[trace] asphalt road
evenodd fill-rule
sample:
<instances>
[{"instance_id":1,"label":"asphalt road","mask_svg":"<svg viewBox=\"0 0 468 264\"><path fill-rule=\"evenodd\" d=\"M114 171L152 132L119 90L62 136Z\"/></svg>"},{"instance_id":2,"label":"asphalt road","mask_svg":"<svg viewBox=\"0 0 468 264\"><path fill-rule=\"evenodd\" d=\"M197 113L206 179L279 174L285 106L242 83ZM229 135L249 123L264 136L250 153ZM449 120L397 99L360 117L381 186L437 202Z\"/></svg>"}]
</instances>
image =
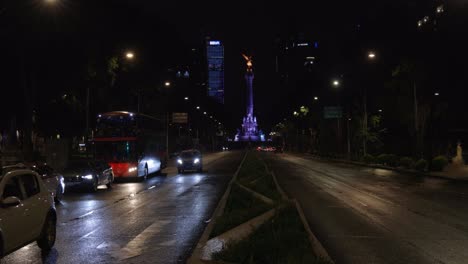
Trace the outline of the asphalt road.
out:
<instances>
[{"instance_id":1,"label":"asphalt road","mask_svg":"<svg viewBox=\"0 0 468 264\"><path fill-rule=\"evenodd\" d=\"M291 198L296 198L301 205L313 231L337 264L347 263L468 263L468 183L459 182L435 178L427 178L396 173L388 170L368 168L331 162L317 161L310 157L285 154L267 154L265 156L271 169L275 171L279 182Z\"/></svg>"},{"instance_id":2,"label":"asphalt road","mask_svg":"<svg viewBox=\"0 0 468 264\"><path fill-rule=\"evenodd\" d=\"M204 173L190 173L178 174L174 166L167 167L161 175L155 175L144 182L115 183L112 189L103 188L92 194L78 191L66 193L63 202L57 206L58 218L58 235L55 247L47 256L41 256L41 252L35 243L30 244L4 258L0 263L152 263L184 263L201 235L229 181L243 157L241 152L222 152L206 155L203 160Z\"/></svg>"}]
</instances>

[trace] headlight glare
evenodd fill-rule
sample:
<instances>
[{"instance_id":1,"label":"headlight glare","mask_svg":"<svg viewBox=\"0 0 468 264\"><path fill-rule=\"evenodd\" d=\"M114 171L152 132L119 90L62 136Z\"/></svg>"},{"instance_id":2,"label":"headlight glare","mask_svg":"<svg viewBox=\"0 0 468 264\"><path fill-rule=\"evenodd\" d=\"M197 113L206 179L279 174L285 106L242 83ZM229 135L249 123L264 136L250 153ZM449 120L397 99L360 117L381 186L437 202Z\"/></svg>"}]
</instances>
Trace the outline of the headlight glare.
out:
<instances>
[{"instance_id":1,"label":"headlight glare","mask_svg":"<svg viewBox=\"0 0 468 264\"><path fill-rule=\"evenodd\" d=\"M82 176L83 179L92 180L93 179L93 175L89 174L89 175Z\"/></svg>"},{"instance_id":2,"label":"headlight glare","mask_svg":"<svg viewBox=\"0 0 468 264\"><path fill-rule=\"evenodd\" d=\"M177 160L178 164L181 164L182 166L183 162L181 159L179 159Z\"/></svg>"},{"instance_id":3,"label":"headlight glare","mask_svg":"<svg viewBox=\"0 0 468 264\"><path fill-rule=\"evenodd\" d=\"M128 172L131 172L129 173L137 171L137 167L131 167L128 169Z\"/></svg>"},{"instance_id":4,"label":"headlight glare","mask_svg":"<svg viewBox=\"0 0 468 264\"><path fill-rule=\"evenodd\" d=\"M200 161L197 157L194 161L194 164L198 164Z\"/></svg>"}]
</instances>

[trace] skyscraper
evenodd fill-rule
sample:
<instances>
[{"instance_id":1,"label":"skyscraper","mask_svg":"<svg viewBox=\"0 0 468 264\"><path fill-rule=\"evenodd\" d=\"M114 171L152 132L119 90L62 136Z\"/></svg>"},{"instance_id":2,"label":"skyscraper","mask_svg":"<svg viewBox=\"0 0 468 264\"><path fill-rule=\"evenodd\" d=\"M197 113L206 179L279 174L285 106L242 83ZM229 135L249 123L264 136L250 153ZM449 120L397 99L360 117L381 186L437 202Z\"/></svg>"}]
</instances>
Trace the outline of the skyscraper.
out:
<instances>
[{"instance_id":1,"label":"skyscraper","mask_svg":"<svg viewBox=\"0 0 468 264\"><path fill-rule=\"evenodd\" d=\"M218 102L224 105L224 48L220 40L207 40L206 45L206 49L208 72L208 95Z\"/></svg>"}]
</instances>

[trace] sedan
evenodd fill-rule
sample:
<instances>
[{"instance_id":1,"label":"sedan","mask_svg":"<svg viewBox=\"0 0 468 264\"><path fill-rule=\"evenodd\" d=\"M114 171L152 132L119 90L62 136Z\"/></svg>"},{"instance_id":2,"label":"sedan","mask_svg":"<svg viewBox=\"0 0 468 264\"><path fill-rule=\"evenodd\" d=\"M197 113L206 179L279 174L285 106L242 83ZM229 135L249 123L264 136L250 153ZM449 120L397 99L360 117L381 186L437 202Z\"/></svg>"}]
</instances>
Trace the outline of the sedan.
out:
<instances>
[{"instance_id":1,"label":"sedan","mask_svg":"<svg viewBox=\"0 0 468 264\"><path fill-rule=\"evenodd\" d=\"M199 172L203 172L202 157L201 153L197 150L184 150L186 151L182 151L177 159L177 164L178 172L181 173L187 170L194 170Z\"/></svg>"},{"instance_id":2,"label":"sedan","mask_svg":"<svg viewBox=\"0 0 468 264\"><path fill-rule=\"evenodd\" d=\"M56 225L57 219L54 201L52 196L44 184L40 176L34 171L26 169L19 169L15 167L3 167L0 176L0 257L4 256L36 240L38 246L45 251L49 251L54 245L56 238Z\"/></svg>"},{"instance_id":3,"label":"sedan","mask_svg":"<svg viewBox=\"0 0 468 264\"><path fill-rule=\"evenodd\" d=\"M64 171L63 175L65 179L65 184L67 187L76 187L85 188L92 192L96 192L99 185L105 185L110 189L114 179L114 175L111 167L107 163L91 160L74 160L76 161L71 161L67 167Z\"/></svg>"}]
</instances>

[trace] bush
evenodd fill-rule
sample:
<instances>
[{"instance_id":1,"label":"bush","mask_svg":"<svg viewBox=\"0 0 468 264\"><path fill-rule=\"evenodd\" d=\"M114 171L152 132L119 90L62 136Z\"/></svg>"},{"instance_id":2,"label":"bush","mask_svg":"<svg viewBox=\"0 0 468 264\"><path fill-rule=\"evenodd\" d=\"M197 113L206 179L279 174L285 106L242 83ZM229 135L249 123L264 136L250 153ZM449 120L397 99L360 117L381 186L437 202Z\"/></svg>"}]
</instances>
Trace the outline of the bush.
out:
<instances>
[{"instance_id":1,"label":"bush","mask_svg":"<svg viewBox=\"0 0 468 264\"><path fill-rule=\"evenodd\" d=\"M375 159L376 161L375 157L369 154L367 154L362 157L362 161L369 164L370 163L375 163Z\"/></svg>"},{"instance_id":2,"label":"bush","mask_svg":"<svg viewBox=\"0 0 468 264\"><path fill-rule=\"evenodd\" d=\"M431 169L434 171L443 171L443 170L448 164L448 159L444 156L441 155L436 157L432 160Z\"/></svg>"},{"instance_id":3,"label":"bush","mask_svg":"<svg viewBox=\"0 0 468 264\"><path fill-rule=\"evenodd\" d=\"M414 164L414 168L419 171L425 171L427 169L428 163L425 159L421 159L419 160Z\"/></svg>"},{"instance_id":4,"label":"bush","mask_svg":"<svg viewBox=\"0 0 468 264\"><path fill-rule=\"evenodd\" d=\"M395 167L399 165L399 158L398 156L393 154L389 154L387 157L387 159L386 164L390 166L394 166Z\"/></svg>"},{"instance_id":5,"label":"bush","mask_svg":"<svg viewBox=\"0 0 468 264\"><path fill-rule=\"evenodd\" d=\"M403 167L408 169L412 167L414 162L412 158L410 157L402 157L399 162L399 164Z\"/></svg>"},{"instance_id":6,"label":"bush","mask_svg":"<svg viewBox=\"0 0 468 264\"><path fill-rule=\"evenodd\" d=\"M380 164L390 166L397 166L399 162L399 157L393 154L380 154L377 158L377 162Z\"/></svg>"}]
</instances>

